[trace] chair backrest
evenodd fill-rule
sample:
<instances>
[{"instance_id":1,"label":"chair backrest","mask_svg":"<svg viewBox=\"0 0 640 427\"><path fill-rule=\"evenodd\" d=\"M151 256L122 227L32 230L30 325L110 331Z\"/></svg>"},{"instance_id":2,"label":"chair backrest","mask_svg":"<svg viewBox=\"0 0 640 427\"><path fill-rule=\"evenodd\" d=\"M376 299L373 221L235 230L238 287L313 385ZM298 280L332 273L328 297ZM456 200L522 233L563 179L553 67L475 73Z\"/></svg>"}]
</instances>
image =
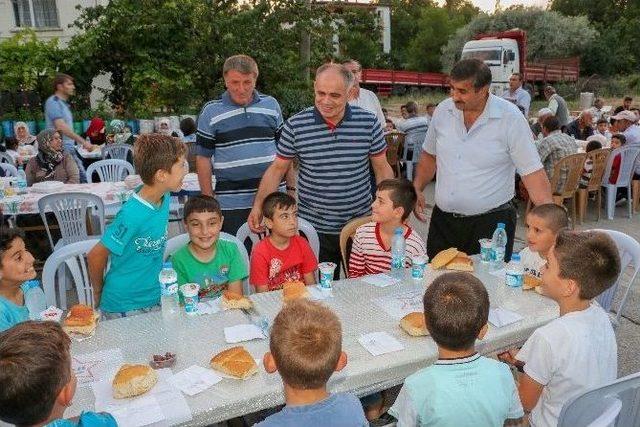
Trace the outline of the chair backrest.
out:
<instances>
[{"instance_id":1,"label":"chair backrest","mask_svg":"<svg viewBox=\"0 0 640 427\"><path fill-rule=\"evenodd\" d=\"M400 156L400 151L404 143L405 138L405 134L400 132L395 131L395 132L386 133L385 138L387 145L387 151L386 153L387 159L390 165L395 168L398 164Z\"/></svg>"},{"instance_id":2,"label":"chair backrest","mask_svg":"<svg viewBox=\"0 0 640 427\"><path fill-rule=\"evenodd\" d=\"M107 159L94 162L86 170L87 181L92 184L93 180L93 174L95 171L98 175L100 182L116 182L123 181L129 175L134 174L134 168L129 162L119 159Z\"/></svg>"},{"instance_id":3,"label":"chair backrest","mask_svg":"<svg viewBox=\"0 0 640 427\"><path fill-rule=\"evenodd\" d=\"M102 149L102 159L118 159L128 161L130 157L132 161L133 151L132 146L127 144L118 143L114 144L106 144Z\"/></svg>"},{"instance_id":4,"label":"chair backrest","mask_svg":"<svg viewBox=\"0 0 640 427\"><path fill-rule=\"evenodd\" d=\"M626 269L631 266L633 271L623 296L615 310L616 312L614 325L618 324L630 290L640 270L640 243L632 237L619 231L602 229L595 229L591 231L596 231L606 233L613 239L617 246L620 255L621 265L621 272L614 285L597 297L596 299L605 311L612 312L614 299L617 290L624 278Z\"/></svg>"},{"instance_id":5,"label":"chair backrest","mask_svg":"<svg viewBox=\"0 0 640 427\"><path fill-rule=\"evenodd\" d=\"M190 241L188 233L183 233L172 238L167 241L164 256L165 261L172 256L175 252L184 246ZM237 237L222 231L219 236L219 239L226 241L235 243L239 250L248 272L250 267L249 260L249 256L245 246ZM248 278L243 281L243 293L246 295L253 293L253 288L249 286Z\"/></svg>"},{"instance_id":6,"label":"chair backrest","mask_svg":"<svg viewBox=\"0 0 640 427\"><path fill-rule=\"evenodd\" d=\"M15 161L11 155L5 152L0 152L0 164L5 164L5 163L13 166L15 165Z\"/></svg>"},{"instance_id":7,"label":"chair backrest","mask_svg":"<svg viewBox=\"0 0 640 427\"><path fill-rule=\"evenodd\" d=\"M41 217L46 229L52 250L55 250L55 244L53 241L46 215L47 208L51 209L55 216L59 226L63 243L65 245L75 242L88 239L89 235L88 224L91 220L90 209L96 209L101 229L91 235L100 235L104 230L105 224L104 205L102 199L98 196L92 194L80 192L69 192L46 195L38 200L38 206Z\"/></svg>"},{"instance_id":8,"label":"chair backrest","mask_svg":"<svg viewBox=\"0 0 640 427\"><path fill-rule=\"evenodd\" d=\"M559 416L558 427L573 427L577 426L602 427L612 425L621 427L638 426L638 415L640 411L640 372L616 380L608 384L592 389L570 399L564 405Z\"/></svg>"},{"instance_id":9,"label":"chair backrest","mask_svg":"<svg viewBox=\"0 0 640 427\"><path fill-rule=\"evenodd\" d=\"M306 220L299 217L298 220L298 227L299 231L307 240L317 260L319 256L319 239L316 229ZM237 239L244 244L247 238L251 240L253 248L261 240L269 234L267 233L256 234L249 229L248 223L244 223L238 230L236 234Z\"/></svg>"},{"instance_id":10,"label":"chair backrest","mask_svg":"<svg viewBox=\"0 0 640 427\"><path fill-rule=\"evenodd\" d=\"M640 153L640 149L636 146L629 146L627 145L613 150L608 158L606 167L602 179L602 185L615 185L617 187L625 187L629 186L634 171L636 160ZM620 166L616 183L612 184L609 183L613 162L617 155L621 156Z\"/></svg>"},{"instance_id":11,"label":"chair backrest","mask_svg":"<svg viewBox=\"0 0 640 427\"><path fill-rule=\"evenodd\" d=\"M8 177L17 177L18 174L17 169L13 164L5 163L0 163L0 168L4 171L4 175Z\"/></svg>"},{"instance_id":12,"label":"chair backrest","mask_svg":"<svg viewBox=\"0 0 640 427\"><path fill-rule=\"evenodd\" d=\"M56 273L61 265L65 263L69 269L77 291L79 303L93 306L93 293L90 281L86 257L87 253L100 241L97 239L90 239L69 244L53 252L47 259L44 265L42 275L42 280L47 306L53 305L60 306L56 299L56 285L55 283Z\"/></svg>"},{"instance_id":13,"label":"chair backrest","mask_svg":"<svg viewBox=\"0 0 640 427\"><path fill-rule=\"evenodd\" d=\"M353 219L346 224L341 230L339 240L343 266L345 273L345 277L348 277L348 265L352 241L356 231L358 227L366 223L371 221L371 216L366 216Z\"/></svg>"},{"instance_id":14,"label":"chair backrest","mask_svg":"<svg viewBox=\"0 0 640 427\"><path fill-rule=\"evenodd\" d=\"M573 196L577 190L582 173L586 157L586 153L577 153L561 158L554 166L553 176L551 178L551 188L554 193L566 198Z\"/></svg>"},{"instance_id":15,"label":"chair backrest","mask_svg":"<svg viewBox=\"0 0 640 427\"><path fill-rule=\"evenodd\" d=\"M595 191L599 189L601 185L602 180L606 167L608 157L612 150L606 148L600 149L594 150L588 153L586 158L588 162L590 159L592 163L592 169L591 176L587 185L587 191Z\"/></svg>"}]
</instances>

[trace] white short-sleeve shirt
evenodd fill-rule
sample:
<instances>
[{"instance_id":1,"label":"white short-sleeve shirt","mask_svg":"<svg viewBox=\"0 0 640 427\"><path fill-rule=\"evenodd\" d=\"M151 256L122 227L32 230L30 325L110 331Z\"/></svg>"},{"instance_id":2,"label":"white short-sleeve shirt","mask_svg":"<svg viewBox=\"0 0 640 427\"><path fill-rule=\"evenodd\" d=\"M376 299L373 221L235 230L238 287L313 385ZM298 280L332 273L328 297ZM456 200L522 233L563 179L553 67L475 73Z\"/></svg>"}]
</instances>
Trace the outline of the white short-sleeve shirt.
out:
<instances>
[{"instance_id":1,"label":"white short-sleeve shirt","mask_svg":"<svg viewBox=\"0 0 640 427\"><path fill-rule=\"evenodd\" d=\"M490 94L484 111L468 131L464 124L463 112L457 109L452 99L448 98L437 106L423 146L424 151L436 157L437 175L435 201L439 208L446 212L468 215L480 214L497 207L511 200L515 194L515 176L516 170L521 176L528 175L543 168L528 123L518 108L510 102Z\"/></svg>"}]
</instances>

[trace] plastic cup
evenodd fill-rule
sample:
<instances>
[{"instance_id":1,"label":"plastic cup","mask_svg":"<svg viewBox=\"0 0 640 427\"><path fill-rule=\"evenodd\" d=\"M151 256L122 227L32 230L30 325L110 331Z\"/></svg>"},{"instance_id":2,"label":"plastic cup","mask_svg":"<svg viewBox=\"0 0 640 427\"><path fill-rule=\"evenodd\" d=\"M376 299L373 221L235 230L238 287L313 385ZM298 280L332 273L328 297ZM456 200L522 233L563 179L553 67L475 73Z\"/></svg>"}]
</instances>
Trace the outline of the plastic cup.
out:
<instances>
[{"instance_id":1,"label":"plastic cup","mask_svg":"<svg viewBox=\"0 0 640 427\"><path fill-rule=\"evenodd\" d=\"M200 286L196 283L186 283L180 287L180 289L184 298L184 302L185 312L189 315L196 315L198 312L198 308L199 296L198 294Z\"/></svg>"},{"instance_id":2,"label":"plastic cup","mask_svg":"<svg viewBox=\"0 0 640 427\"><path fill-rule=\"evenodd\" d=\"M487 264L492 262L493 258L492 244L492 240L486 238L479 240L480 246L480 250L481 262Z\"/></svg>"},{"instance_id":3,"label":"plastic cup","mask_svg":"<svg viewBox=\"0 0 640 427\"><path fill-rule=\"evenodd\" d=\"M337 264L330 262L323 262L318 264L318 267L320 271L320 288L329 290L332 289L332 285L334 273Z\"/></svg>"},{"instance_id":4,"label":"plastic cup","mask_svg":"<svg viewBox=\"0 0 640 427\"><path fill-rule=\"evenodd\" d=\"M423 255L411 256L411 275L414 280L420 280L424 279L425 272L428 260L426 256Z\"/></svg>"}]
</instances>

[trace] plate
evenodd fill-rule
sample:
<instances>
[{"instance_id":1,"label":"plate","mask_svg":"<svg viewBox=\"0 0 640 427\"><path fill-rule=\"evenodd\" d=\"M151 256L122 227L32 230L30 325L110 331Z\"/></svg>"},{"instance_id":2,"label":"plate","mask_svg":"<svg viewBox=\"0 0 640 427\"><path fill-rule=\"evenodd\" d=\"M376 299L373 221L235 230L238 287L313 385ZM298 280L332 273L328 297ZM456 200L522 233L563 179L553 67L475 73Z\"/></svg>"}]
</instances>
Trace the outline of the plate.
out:
<instances>
[{"instance_id":1,"label":"plate","mask_svg":"<svg viewBox=\"0 0 640 427\"><path fill-rule=\"evenodd\" d=\"M64 188L64 183L59 181L45 181L43 182L32 184L31 191L37 193L45 193L43 194L50 193L59 191Z\"/></svg>"}]
</instances>

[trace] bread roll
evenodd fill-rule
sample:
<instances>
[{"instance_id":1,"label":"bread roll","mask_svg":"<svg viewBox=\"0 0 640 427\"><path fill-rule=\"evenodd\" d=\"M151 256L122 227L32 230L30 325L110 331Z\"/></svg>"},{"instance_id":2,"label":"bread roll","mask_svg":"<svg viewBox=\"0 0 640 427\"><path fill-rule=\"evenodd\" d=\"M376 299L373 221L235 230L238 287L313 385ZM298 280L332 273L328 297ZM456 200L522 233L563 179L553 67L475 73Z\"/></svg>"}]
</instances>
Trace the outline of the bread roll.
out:
<instances>
[{"instance_id":1,"label":"bread roll","mask_svg":"<svg viewBox=\"0 0 640 427\"><path fill-rule=\"evenodd\" d=\"M543 281L539 278L529 274L525 274L524 277L523 286L523 290L528 290L533 289L541 285Z\"/></svg>"},{"instance_id":2,"label":"bread roll","mask_svg":"<svg viewBox=\"0 0 640 427\"><path fill-rule=\"evenodd\" d=\"M253 305L252 301L245 297L241 295L228 290L224 291L221 300L221 304L224 309L251 309Z\"/></svg>"},{"instance_id":3,"label":"bread roll","mask_svg":"<svg viewBox=\"0 0 640 427\"><path fill-rule=\"evenodd\" d=\"M257 365L253 357L241 346L236 346L223 351L213 356L210 362L210 366L214 369L223 373L240 379L244 379L252 375L257 372Z\"/></svg>"},{"instance_id":4,"label":"bread roll","mask_svg":"<svg viewBox=\"0 0 640 427\"><path fill-rule=\"evenodd\" d=\"M68 333L74 333L86 335L89 335L96 329L98 316L96 312L89 306L81 304L72 306L63 322L63 329Z\"/></svg>"},{"instance_id":5,"label":"bread roll","mask_svg":"<svg viewBox=\"0 0 640 427\"><path fill-rule=\"evenodd\" d=\"M431 268L435 270L442 268L446 265L457 256L458 252L457 248L450 248L440 252L432 259L431 264Z\"/></svg>"},{"instance_id":6,"label":"bread roll","mask_svg":"<svg viewBox=\"0 0 640 427\"><path fill-rule=\"evenodd\" d=\"M448 263L444 267L449 270L474 272L473 261L466 253L462 252L458 252L456 256Z\"/></svg>"},{"instance_id":7,"label":"bread roll","mask_svg":"<svg viewBox=\"0 0 640 427\"><path fill-rule=\"evenodd\" d=\"M125 364L120 367L113 380L113 397L119 399L137 396L145 393L151 389L157 382L158 377L156 372L148 365L143 365Z\"/></svg>"},{"instance_id":8,"label":"bread roll","mask_svg":"<svg viewBox=\"0 0 640 427\"><path fill-rule=\"evenodd\" d=\"M300 298L306 297L308 296L308 292L304 283L300 281L293 281L284 283L283 288L283 298L285 302Z\"/></svg>"},{"instance_id":9,"label":"bread roll","mask_svg":"<svg viewBox=\"0 0 640 427\"><path fill-rule=\"evenodd\" d=\"M408 314L401 319L400 324L401 328L408 334L412 336L424 336L428 335L428 331L426 327L425 318L423 312L413 312Z\"/></svg>"}]
</instances>

